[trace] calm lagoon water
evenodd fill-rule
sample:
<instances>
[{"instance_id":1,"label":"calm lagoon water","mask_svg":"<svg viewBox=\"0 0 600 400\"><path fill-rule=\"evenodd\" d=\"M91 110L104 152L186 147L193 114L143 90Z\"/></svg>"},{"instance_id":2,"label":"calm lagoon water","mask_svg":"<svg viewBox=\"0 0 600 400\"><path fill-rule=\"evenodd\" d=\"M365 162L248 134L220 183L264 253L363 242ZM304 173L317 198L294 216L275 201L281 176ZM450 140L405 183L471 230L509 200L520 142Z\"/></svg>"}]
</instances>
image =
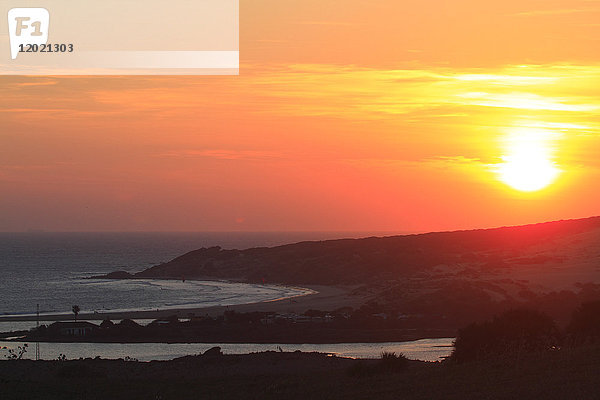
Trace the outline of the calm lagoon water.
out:
<instances>
[{"instance_id":1,"label":"calm lagoon water","mask_svg":"<svg viewBox=\"0 0 600 400\"><path fill-rule=\"evenodd\" d=\"M140 361L163 360L169 360L187 355L200 354L214 346L220 346L225 354L244 354L265 351L277 351L279 345L284 351L296 351L329 353L344 357L359 358L378 358L382 351L401 353L411 359L427 361L438 361L451 354L453 338L442 338L440 339L428 339L406 342L368 343L316 344L206 344L201 343L189 344L162 344L146 343L124 344L102 343L40 343L40 350L41 358L48 360L57 359L60 354L64 354L68 359L74 359L100 356L109 359L115 359L129 357L135 358ZM0 342L0 348L16 349L22 343L10 342ZM29 343L29 348L24 358L35 358L35 343ZM0 349L0 358L4 358L7 353L8 349Z\"/></svg>"}]
</instances>

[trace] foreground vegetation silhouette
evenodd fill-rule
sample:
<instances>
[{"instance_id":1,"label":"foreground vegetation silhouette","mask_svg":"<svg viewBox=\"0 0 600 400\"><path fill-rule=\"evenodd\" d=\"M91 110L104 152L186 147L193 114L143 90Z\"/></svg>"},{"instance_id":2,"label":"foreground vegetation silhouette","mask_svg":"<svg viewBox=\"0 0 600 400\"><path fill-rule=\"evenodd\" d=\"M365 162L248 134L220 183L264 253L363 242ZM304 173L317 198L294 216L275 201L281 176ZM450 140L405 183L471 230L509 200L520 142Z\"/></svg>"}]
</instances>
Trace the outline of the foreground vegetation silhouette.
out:
<instances>
[{"instance_id":1,"label":"foreground vegetation silhouette","mask_svg":"<svg viewBox=\"0 0 600 400\"><path fill-rule=\"evenodd\" d=\"M561 334L551 317L541 312L525 309L508 311L492 319L481 323L474 323L464 328L459 330L452 355L451 360L458 362L462 362L485 359L492 357L515 357L525 352L541 351L557 349L561 343Z\"/></svg>"},{"instance_id":2,"label":"foreground vegetation silhouette","mask_svg":"<svg viewBox=\"0 0 600 400\"><path fill-rule=\"evenodd\" d=\"M600 301L595 301L581 304L574 313L570 323L565 330L575 344L597 341L600 337Z\"/></svg>"},{"instance_id":3,"label":"foreground vegetation silhouette","mask_svg":"<svg viewBox=\"0 0 600 400\"><path fill-rule=\"evenodd\" d=\"M600 302L590 302L578 306L565 330L560 329L549 316L534 310L516 309L498 315L488 321L471 324L460 330L453 356L445 362L430 363L408 360L402 355L383 353L377 360L358 360L334 357L326 354L275 351L242 355L225 355L217 347L201 355L184 357L170 361L139 362L129 357L118 360L89 359L52 361L10 360L0 362L1 399L105 399L157 398L166 399L190 399L207 398L230 399L388 399L509 399L532 398L549 399L598 398L600 375L590 372L600 370L600 352L598 328L600 317Z\"/></svg>"}]
</instances>

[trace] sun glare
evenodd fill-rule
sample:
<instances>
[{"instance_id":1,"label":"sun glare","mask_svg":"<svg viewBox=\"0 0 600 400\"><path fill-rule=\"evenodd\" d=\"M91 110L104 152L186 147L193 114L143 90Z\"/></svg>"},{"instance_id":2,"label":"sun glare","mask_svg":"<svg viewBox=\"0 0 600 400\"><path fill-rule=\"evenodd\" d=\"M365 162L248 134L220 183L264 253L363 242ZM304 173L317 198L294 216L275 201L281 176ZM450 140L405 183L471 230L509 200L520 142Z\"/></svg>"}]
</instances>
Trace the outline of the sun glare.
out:
<instances>
[{"instance_id":1,"label":"sun glare","mask_svg":"<svg viewBox=\"0 0 600 400\"><path fill-rule=\"evenodd\" d=\"M506 155L502 157L504 162L498 166L497 172L500 180L514 189L525 192L532 192L540 190L553 183L561 172L552 158L552 149L549 143L553 134L545 129L525 128L521 128L511 131L506 140Z\"/></svg>"}]
</instances>

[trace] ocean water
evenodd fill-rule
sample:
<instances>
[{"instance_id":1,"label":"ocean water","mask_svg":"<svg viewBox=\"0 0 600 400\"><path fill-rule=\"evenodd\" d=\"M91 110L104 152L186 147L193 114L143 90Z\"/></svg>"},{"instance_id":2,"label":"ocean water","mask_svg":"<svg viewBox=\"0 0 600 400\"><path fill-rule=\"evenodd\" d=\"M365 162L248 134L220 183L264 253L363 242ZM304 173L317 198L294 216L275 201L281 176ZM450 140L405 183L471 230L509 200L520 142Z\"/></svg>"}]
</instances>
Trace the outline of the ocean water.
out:
<instances>
[{"instance_id":1,"label":"ocean water","mask_svg":"<svg viewBox=\"0 0 600 400\"><path fill-rule=\"evenodd\" d=\"M268 300L304 294L303 290L267 285L228 284L217 282L137 280L92 280L87 278L117 270L136 272L157 264L168 261L191 250L217 245L222 247L243 249L251 247L280 245L299 241L368 236L373 233L286 233L0 233L0 315L35 314L38 303L41 313L70 313L72 305L78 304L83 312L99 311L144 310L236 304Z\"/></svg>"},{"instance_id":2,"label":"ocean water","mask_svg":"<svg viewBox=\"0 0 600 400\"><path fill-rule=\"evenodd\" d=\"M246 248L260 246L273 246L307 240L319 240L363 237L384 234L371 232L353 233L0 233L0 315L34 314L39 303L41 313L70 313L72 304L80 305L82 312L95 311L161 309L247 303L303 294L302 289L265 285L226 284L221 282L130 280L125 281L86 279L91 276L104 274L116 270L135 272L171 259L197 248L219 245L224 248ZM221 346L226 354L240 354L259 351L276 350L278 345L285 351L316 351L358 358L376 358L383 351L402 352L410 358L428 361L435 361L450 354L452 338L390 343L297 344L172 344L40 343L42 359L55 359L62 353L70 359L93 357L114 358L133 357L142 361L171 359L192 354L198 354L216 345ZM35 326L35 321L0 321L0 332L29 329ZM9 348L15 348L21 343L0 341L0 358L4 358ZM31 358L34 354L34 344L30 343L29 351L24 358ZM145 325L151 320L138 320Z\"/></svg>"}]
</instances>

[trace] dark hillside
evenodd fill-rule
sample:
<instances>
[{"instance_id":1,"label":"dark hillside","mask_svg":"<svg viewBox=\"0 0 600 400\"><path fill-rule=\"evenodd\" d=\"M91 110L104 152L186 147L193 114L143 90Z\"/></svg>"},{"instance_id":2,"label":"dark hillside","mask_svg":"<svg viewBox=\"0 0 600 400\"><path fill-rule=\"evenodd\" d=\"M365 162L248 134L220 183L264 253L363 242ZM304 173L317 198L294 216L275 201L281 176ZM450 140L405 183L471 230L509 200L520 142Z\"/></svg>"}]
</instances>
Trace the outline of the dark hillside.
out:
<instances>
[{"instance_id":1,"label":"dark hillside","mask_svg":"<svg viewBox=\"0 0 600 400\"><path fill-rule=\"evenodd\" d=\"M218 247L204 248L187 253L167 263L155 266L137 274L136 277L207 278L230 279L251 282L274 282L290 284L356 284L402 278L418 272L427 271L438 265L468 267L501 267L511 264L544 264L550 261L564 261L564 254L554 254L561 241L578 242L578 235L593 232L599 234L585 239L591 242L584 244L595 249L600 244L600 216L586 219L561 221L531 225L481 230L446 232L376 238L332 240L317 242L304 242L270 248L255 248L244 250L225 250Z\"/></svg>"}]
</instances>

